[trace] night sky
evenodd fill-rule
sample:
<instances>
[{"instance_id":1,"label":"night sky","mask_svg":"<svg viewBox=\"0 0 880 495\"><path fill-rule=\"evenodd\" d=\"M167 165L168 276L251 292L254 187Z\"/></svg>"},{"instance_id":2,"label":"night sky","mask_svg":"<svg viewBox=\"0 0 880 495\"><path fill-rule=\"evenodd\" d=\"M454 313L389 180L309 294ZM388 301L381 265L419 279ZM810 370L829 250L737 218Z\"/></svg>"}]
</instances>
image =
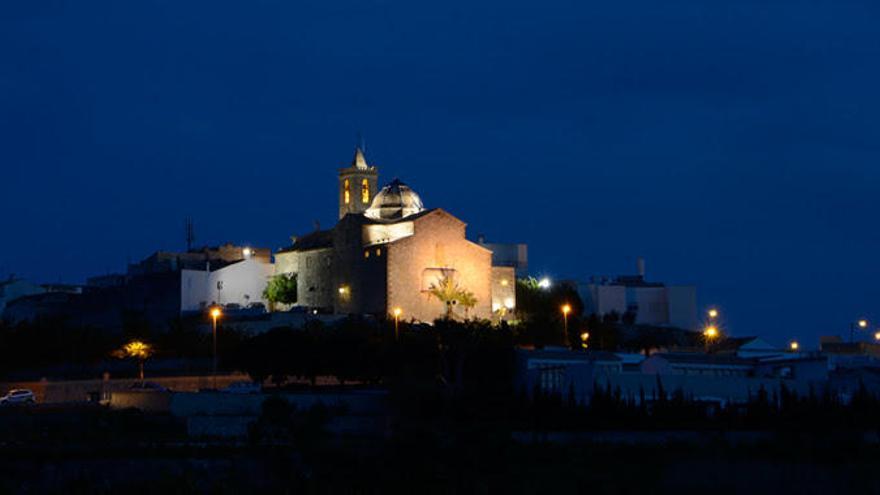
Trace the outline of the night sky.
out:
<instances>
[{"instance_id":1,"label":"night sky","mask_svg":"<svg viewBox=\"0 0 880 495\"><path fill-rule=\"evenodd\" d=\"M382 183L398 177L419 192L427 207L441 207L467 221L471 237L483 232L492 241L529 243L532 271L559 279L634 272L636 256L645 256L650 280L697 285L700 305L718 304L728 330L737 335L762 334L779 345L794 337L815 348L819 334L847 333L849 321L862 316L879 320L876 209L880 171L880 8L876 1L820 0L544 2L280 1L107 1L79 2L9 1L0 5L0 208L0 278L11 272L42 282L81 282L89 275L123 271L126 264L158 250L184 248L184 217L194 218L198 244L232 242L279 248L289 243L289 236L336 222L336 171L350 162L359 131L366 142L368 160L379 167Z\"/></svg>"}]
</instances>

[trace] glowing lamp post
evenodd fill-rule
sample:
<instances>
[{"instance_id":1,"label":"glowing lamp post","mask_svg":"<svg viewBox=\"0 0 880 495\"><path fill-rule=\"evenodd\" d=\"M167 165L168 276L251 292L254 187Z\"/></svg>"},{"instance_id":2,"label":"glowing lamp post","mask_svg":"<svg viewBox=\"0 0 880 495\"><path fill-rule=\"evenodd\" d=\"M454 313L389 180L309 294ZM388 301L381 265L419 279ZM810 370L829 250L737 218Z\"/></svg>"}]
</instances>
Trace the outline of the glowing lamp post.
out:
<instances>
[{"instance_id":1,"label":"glowing lamp post","mask_svg":"<svg viewBox=\"0 0 880 495\"><path fill-rule=\"evenodd\" d=\"M212 372L212 377L213 387L216 389L217 359L217 320L223 315L219 307L215 307L210 310L210 315L212 319L212 345L213 349Z\"/></svg>"},{"instance_id":2,"label":"glowing lamp post","mask_svg":"<svg viewBox=\"0 0 880 495\"><path fill-rule=\"evenodd\" d=\"M798 352L799 348L799 343L796 341L792 341L789 345L791 352Z\"/></svg>"},{"instance_id":3,"label":"glowing lamp post","mask_svg":"<svg viewBox=\"0 0 880 495\"><path fill-rule=\"evenodd\" d=\"M568 345L568 316L571 311L571 306L567 303L561 306L561 310L563 314L564 320L564 342L567 347Z\"/></svg>"},{"instance_id":4,"label":"glowing lamp post","mask_svg":"<svg viewBox=\"0 0 880 495\"><path fill-rule=\"evenodd\" d=\"M399 307L395 307L392 312L393 316L394 316L395 328L395 340L398 340L399 336L399 319L402 313L402 309Z\"/></svg>"},{"instance_id":5,"label":"glowing lamp post","mask_svg":"<svg viewBox=\"0 0 880 495\"><path fill-rule=\"evenodd\" d=\"M708 311L708 317L712 320L718 319L717 318L719 313L718 313L717 309L713 308Z\"/></svg>"},{"instance_id":6,"label":"glowing lamp post","mask_svg":"<svg viewBox=\"0 0 880 495\"><path fill-rule=\"evenodd\" d=\"M719 336L718 328L714 325L709 325L703 332L705 339L705 348L708 353L708 348L710 343Z\"/></svg>"}]
</instances>

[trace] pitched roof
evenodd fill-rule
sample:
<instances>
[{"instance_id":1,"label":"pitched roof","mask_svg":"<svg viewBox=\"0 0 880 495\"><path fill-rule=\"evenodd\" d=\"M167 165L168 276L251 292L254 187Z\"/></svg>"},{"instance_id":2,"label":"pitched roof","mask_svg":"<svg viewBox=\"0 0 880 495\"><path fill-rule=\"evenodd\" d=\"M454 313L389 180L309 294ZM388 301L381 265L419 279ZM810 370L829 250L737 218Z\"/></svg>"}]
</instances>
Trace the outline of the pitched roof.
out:
<instances>
[{"instance_id":1,"label":"pitched roof","mask_svg":"<svg viewBox=\"0 0 880 495\"><path fill-rule=\"evenodd\" d=\"M324 248L332 247L333 243L333 230L319 230L298 238L297 238L293 245L278 251L278 253L281 253L297 251L305 251Z\"/></svg>"},{"instance_id":2,"label":"pitched roof","mask_svg":"<svg viewBox=\"0 0 880 495\"><path fill-rule=\"evenodd\" d=\"M356 149L354 157L352 163L352 168L365 169L369 168L367 163L363 151L359 145Z\"/></svg>"}]
</instances>

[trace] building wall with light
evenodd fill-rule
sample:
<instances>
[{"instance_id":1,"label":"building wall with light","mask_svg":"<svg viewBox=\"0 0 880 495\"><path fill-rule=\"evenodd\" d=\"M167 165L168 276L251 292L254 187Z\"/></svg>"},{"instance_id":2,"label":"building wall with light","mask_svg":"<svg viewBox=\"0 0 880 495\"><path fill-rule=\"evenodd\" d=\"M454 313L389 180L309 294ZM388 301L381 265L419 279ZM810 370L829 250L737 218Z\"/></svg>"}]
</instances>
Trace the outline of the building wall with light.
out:
<instances>
[{"instance_id":1,"label":"building wall with light","mask_svg":"<svg viewBox=\"0 0 880 495\"><path fill-rule=\"evenodd\" d=\"M334 304L334 311L339 314L374 314L383 315L388 313L386 291L388 248L387 242L377 242L377 238L371 237L368 232L373 227L363 215L348 215L334 228L334 266L338 268L333 273L334 282L336 289ZM411 222L403 222L410 224L408 231L412 232Z\"/></svg>"},{"instance_id":2,"label":"building wall with light","mask_svg":"<svg viewBox=\"0 0 880 495\"><path fill-rule=\"evenodd\" d=\"M376 193L377 170L367 163L362 151L358 148L351 166L339 171L339 221L332 229L316 231L294 239L293 245L276 252L276 274L296 272L299 298L297 305L342 314L372 314L385 317L395 308L400 308L403 318L430 322L446 314L446 304L429 295L429 287L447 275L461 288L473 293L477 301L474 308L454 307L456 317L493 318L493 308L515 308L515 266L493 269L492 251L466 239L466 224L443 209L425 209L420 197L408 186L396 179Z\"/></svg>"},{"instance_id":3,"label":"building wall with light","mask_svg":"<svg viewBox=\"0 0 880 495\"><path fill-rule=\"evenodd\" d=\"M388 245L388 276L387 280L388 308L401 307L407 318L430 322L445 315L445 304L429 295L430 275L445 272L461 287L474 293L477 300L476 306L467 312L469 317L491 318L492 292L491 284L492 276L491 251L465 239L465 224L445 211L437 209L415 220L415 234ZM465 316L464 308L455 308L457 316Z\"/></svg>"},{"instance_id":4,"label":"building wall with light","mask_svg":"<svg viewBox=\"0 0 880 495\"><path fill-rule=\"evenodd\" d=\"M181 311L187 312L202 311L210 305L218 304L223 305L233 303L244 307L252 303L262 303L267 306L269 302L264 299L263 292L275 270L273 263L267 263L260 259L247 259L211 272L199 270L181 270L180 274L181 280L180 287Z\"/></svg>"},{"instance_id":5,"label":"building wall with light","mask_svg":"<svg viewBox=\"0 0 880 495\"><path fill-rule=\"evenodd\" d=\"M513 318L516 305L516 295L515 291L516 283L516 275L514 267L504 266L492 266L492 282L491 287L492 301L492 305L491 309L494 317L499 319L508 320Z\"/></svg>"}]
</instances>

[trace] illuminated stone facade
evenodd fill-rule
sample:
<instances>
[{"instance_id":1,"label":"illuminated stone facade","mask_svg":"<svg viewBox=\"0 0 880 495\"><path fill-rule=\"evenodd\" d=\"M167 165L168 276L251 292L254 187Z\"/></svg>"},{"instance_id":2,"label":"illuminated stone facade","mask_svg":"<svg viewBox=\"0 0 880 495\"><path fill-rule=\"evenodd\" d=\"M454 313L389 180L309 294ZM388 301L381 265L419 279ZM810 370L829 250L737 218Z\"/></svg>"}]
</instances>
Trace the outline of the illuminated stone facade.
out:
<instances>
[{"instance_id":1,"label":"illuminated stone facade","mask_svg":"<svg viewBox=\"0 0 880 495\"><path fill-rule=\"evenodd\" d=\"M340 170L339 222L333 229L315 232L296 239L293 245L276 253L276 273L297 273L299 305L333 313L387 315L399 307L404 319L430 322L445 314L445 304L429 294L429 288L447 276L460 287L475 294L477 302L473 308L454 307L455 317L502 318L515 306L515 276L512 267L492 267L492 251L466 239L466 224L443 209L424 209L418 194L396 179L376 194L374 184L378 176L376 169L367 165L362 152L358 150L352 167ZM369 207L364 207L367 193L371 199ZM354 183L361 183L361 189L350 188Z\"/></svg>"}]
</instances>

